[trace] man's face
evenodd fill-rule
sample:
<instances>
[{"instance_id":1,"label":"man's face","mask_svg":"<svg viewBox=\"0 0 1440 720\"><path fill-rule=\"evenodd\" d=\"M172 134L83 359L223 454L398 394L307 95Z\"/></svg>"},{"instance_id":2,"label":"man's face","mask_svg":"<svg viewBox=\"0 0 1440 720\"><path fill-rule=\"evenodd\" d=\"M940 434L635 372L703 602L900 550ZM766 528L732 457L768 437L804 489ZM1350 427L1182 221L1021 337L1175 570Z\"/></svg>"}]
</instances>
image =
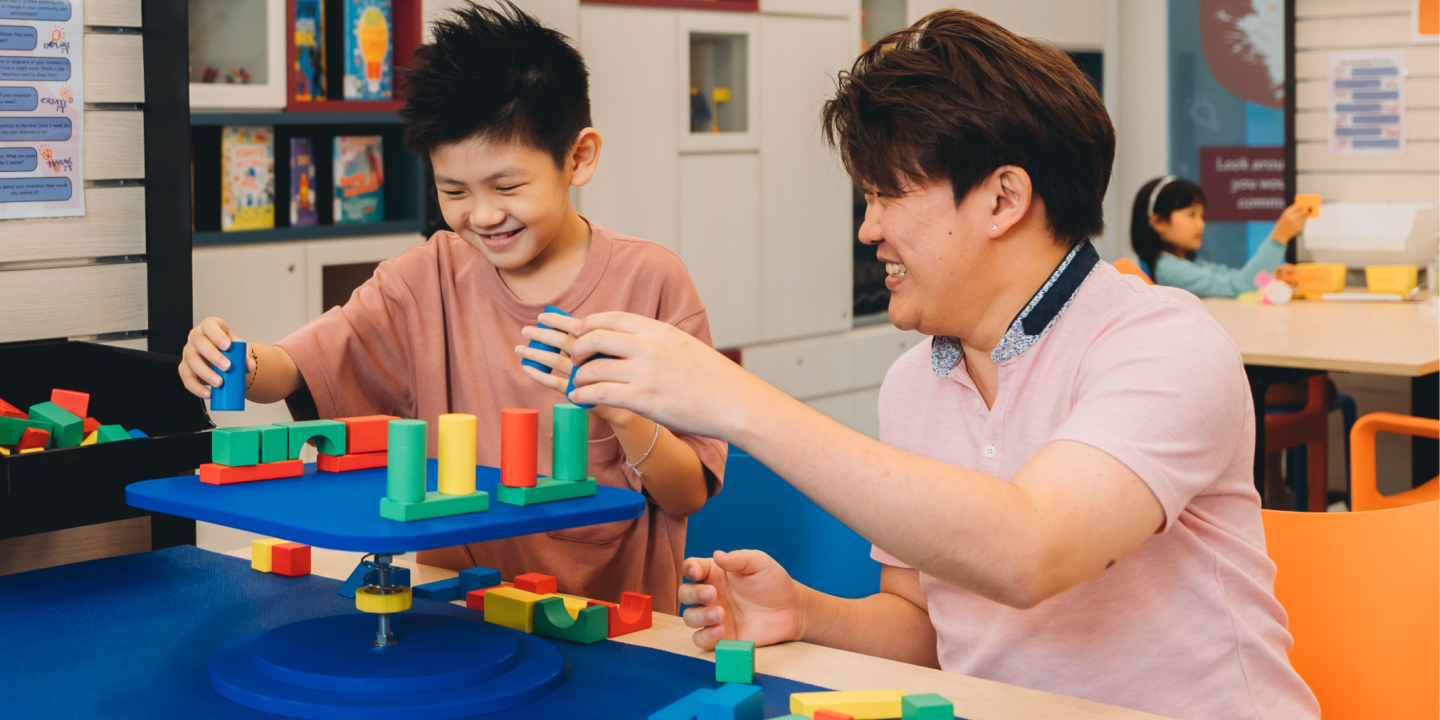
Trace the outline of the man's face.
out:
<instances>
[{"instance_id":1,"label":"man's face","mask_svg":"<svg viewBox=\"0 0 1440 720\"><path fill-rule=\"evenodd\" d=\"M572 170L559 168L548 153L519 142L495 142L473 137L433 149L430 154L441 213L450 227L498 268L512 270L525 266L544 250L555 236L568 212Z\"/></svg>"}]
</instances>

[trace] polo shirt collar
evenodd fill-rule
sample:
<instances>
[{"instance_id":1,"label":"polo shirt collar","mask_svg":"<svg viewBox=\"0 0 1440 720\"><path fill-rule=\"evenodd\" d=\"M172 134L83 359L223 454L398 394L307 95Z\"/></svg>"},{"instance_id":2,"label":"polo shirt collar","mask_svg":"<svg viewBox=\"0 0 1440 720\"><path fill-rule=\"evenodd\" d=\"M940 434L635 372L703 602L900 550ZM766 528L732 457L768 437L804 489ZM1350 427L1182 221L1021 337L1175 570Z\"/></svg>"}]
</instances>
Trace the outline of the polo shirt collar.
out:
<instances>
[{"instance_id":1,"label":"polo shirt collar","mask_svg":"<svg viewBox=\"0 0 1440 720\"><path fill-rule=\"evenodd\" d=\"M1099 261L1098 253L1089 241L1083 241L1074 247L1059 264L1046 281L1013 320L1006 332L991 354L992 361L998 364L1016 357L1039 341L1069 306L1078 290ZM941 335L932 339L932 369L939 377L947 377L963 356L960 339Z\"/></svg>"}]
</instances>

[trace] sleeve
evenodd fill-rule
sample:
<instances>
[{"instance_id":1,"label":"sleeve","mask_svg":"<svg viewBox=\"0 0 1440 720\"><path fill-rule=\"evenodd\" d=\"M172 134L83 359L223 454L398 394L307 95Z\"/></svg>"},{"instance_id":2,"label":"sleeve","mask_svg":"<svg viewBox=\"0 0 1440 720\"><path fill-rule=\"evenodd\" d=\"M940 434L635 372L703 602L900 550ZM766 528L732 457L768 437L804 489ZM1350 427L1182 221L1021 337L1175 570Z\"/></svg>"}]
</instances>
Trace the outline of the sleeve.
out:
<instances>
[{"instance_id":1,"label":"sleeve","mask_svg":"<svg viewBox=\"0 0 1440 720\"><path fill-rule=\"evenodd\" d=\"M416 412L412 389L413 361L409 329L415 325L415 304L413 295L390 260L379 266L373 276L355 291L345 305L333 308L278 343L294 360L304 379L320 417L328 418L380 414L414 417Z\"/></svg>"},{"instance_id":2,"label":"sleeve","mask_svg":"<svg viewBox=\"0 0 1440 720\"><path fill-rule=\"evenodd\" d=\"M1241 268L1231 268L1217 263L1201 261L1190 261L1163 254L1158 259L1155 279L1157 283L1187 290L1200 297L1233 297L1256 289L1255 276L1262 271L1272 271L1283 263L1285 246L1268 238L1257 250L1255 255Z\"/></svg>"},{"instance_id":3,"label":"sleeve","mask_svg":"<svg viewBox=\"0 0 1440 720\"><path fill-rule=\"evenodd\" d=\"M1126 465L1149 487L1164 509L1167 530L1191 500L1217 481L1237 454L1253 447L1253 414L1249 408L1249 392L1240 355L1226 335L1200 310L1167 303L1137 317L1130 317L1101 335L1086 352L1077 379L1071 412L1049 441L1069 440L1094 447Z\"/></svg>"}]
</instances>

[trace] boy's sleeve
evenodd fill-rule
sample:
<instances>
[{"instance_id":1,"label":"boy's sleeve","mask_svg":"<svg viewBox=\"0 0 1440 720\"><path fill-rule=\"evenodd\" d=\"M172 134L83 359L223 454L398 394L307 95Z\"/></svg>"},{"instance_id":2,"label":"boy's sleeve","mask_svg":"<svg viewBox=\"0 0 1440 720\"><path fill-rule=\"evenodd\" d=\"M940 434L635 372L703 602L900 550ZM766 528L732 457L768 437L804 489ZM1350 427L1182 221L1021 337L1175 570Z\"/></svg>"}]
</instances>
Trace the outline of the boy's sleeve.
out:
<instances>
[{"instance_id":1,"label":"boy's sleeve","mask_svg":"<svg viewBox=\"0 0 1440 720\"><path fill-rule=\"evenodd\" d=\"M355 290L345 305L332 308L278 343L295 361L314 400L316 410L322 418L385 414L413 417L415 412L411 381L413 365L408 329L413 326L414 295L389 261L379 266L371 278Z\"/></svg>"}]
</instances>

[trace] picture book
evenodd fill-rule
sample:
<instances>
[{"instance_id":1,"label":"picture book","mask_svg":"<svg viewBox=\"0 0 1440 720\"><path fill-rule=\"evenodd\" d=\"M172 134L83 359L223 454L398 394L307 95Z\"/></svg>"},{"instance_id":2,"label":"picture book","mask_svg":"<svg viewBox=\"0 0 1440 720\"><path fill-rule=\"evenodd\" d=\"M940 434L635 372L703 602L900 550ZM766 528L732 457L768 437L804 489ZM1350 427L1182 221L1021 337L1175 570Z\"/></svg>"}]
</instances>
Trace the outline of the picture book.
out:
<instances>
[{"instance_id":1,"label":"picture book","mask_svg":"<svg viewBox=\"0 0 1440 720\"><path fill-rule=\"evenodd\" d=\"M294 42L296 53L294 99L298 101L326 100L325 51L323 0L293 0L295 4Z\"/></svg>"},{"instance_id":2,"label":"picture book","mask_svg":"<svg viewBox=\"0 0 1440 720\"><path fill-rule=\"evenodd\" d=\"M290 142L290 223L291 227L312 226L318 223L316 188L316 168L312 138L291 137Z\"/></svg>"},{"instance_id":3,"label":"picture book","mask_svg":"<svg viewBox=\"0 0 1440 720\"><path fill-rule=\"evenodd\" d=\"M273 128L224 126L221 137L222 169L221 230L226 231L274 228L274 161Z\"/></svg>"},{"instance_id":4,"label":"picture book","mask_svg":"<svg viewBox=\"0 0 1440 720\"><path fill-rule=\"evenodd\" d=\"M344 42L345 69L344 78L344 99L349 100L390 100L393 96L393 52L394 48L391 0L337 0L345 3L343 16L345 25Z\"/></svg>"},{"instance_id":5,"label":"picture book","mask_svg":"<svg viewBox=\"0 0 1440 720\"><path fill-rule=\"evenodd\" d=\"M384 199L383 152L381 136L336 136L333 141L334 211L334 222L338 224L345 223L376 222L384 220Z\"/></svg>"}]
</instances>

